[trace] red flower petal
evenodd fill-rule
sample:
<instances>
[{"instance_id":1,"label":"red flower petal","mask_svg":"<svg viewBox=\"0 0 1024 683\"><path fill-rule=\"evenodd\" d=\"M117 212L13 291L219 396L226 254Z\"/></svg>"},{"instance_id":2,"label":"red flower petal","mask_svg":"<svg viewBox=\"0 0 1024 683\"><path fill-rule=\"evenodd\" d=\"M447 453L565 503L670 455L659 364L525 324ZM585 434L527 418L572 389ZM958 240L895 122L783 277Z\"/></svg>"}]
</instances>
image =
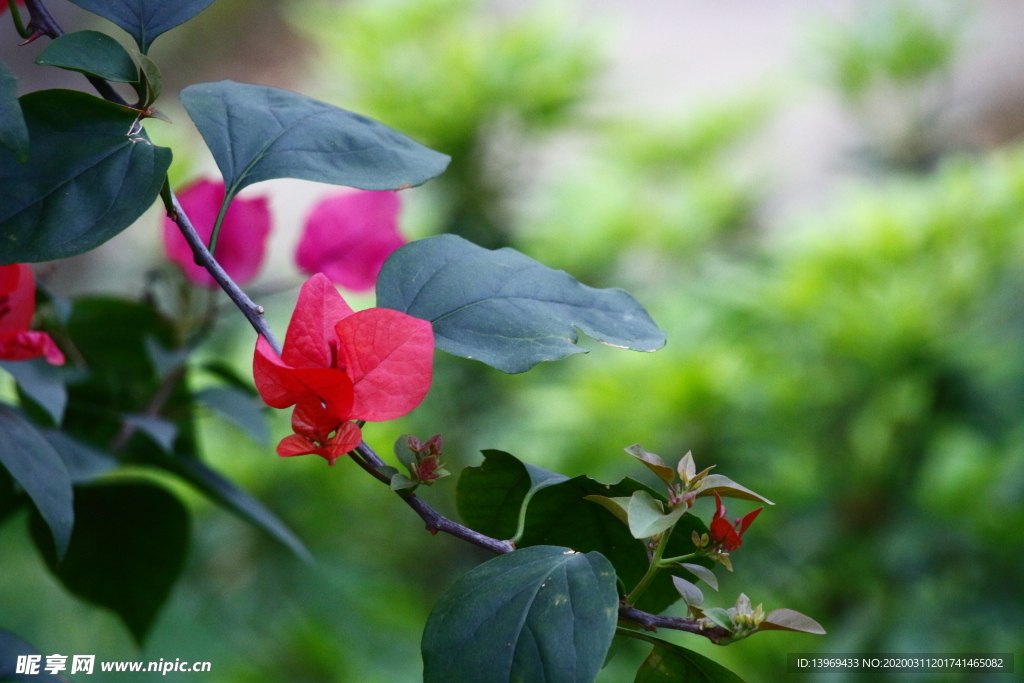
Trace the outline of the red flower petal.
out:
<instances>
[{"instance_id":1,"label":"red flower petal","mask_svg":"<svg viewBox=\"0 0 1024 683\"><path fill-rule=\"evenodd\" d=\"M336 367L337 346L338 342L335 327L336 323L352 314L352 310L325 276L318 274L308 279L301 289L287 332L281 359L289 366L301 368L318 367L323 368Z\"/></svg>"},{"instance_id":2,"label":"red flower petal","mask_svg":"<svg viewBox=\"0 0 1024 683\"><path fill-rule=\"evenodd\" d=\"M327 368L292 368L282 362L264 338L260 336L255 350L253 371L256 387L265 402L274 408L286 408L294 405L308 393L315 394L327 404L327 411L340 419L348 419L352 405L352 382L343 371Z\"/></svg>"},{"instance_id":3,"label":"red flower petal","mask_svg":"<svg viewBox=\"0 0 1024 683\"><path fill-rule=\"evenodd\" d=\"M267 197L257 197L249 199L233 199L225 217L216 248L215 257L233 279L240 284L250 281L257 275L265 255L267 238L271 227L271 219ZM204 242L208 242L225 195L224 182L202 179L190 185L178 194L180 202ZM190 281L213 289L218 286L205 268L194 263L193 252L172 220L164 218L164 245L169 258L181 268Z\"/></svg>"},{"instance_id":4,"label":"red flower petal","mask_svg":"<svg viewBox=\"0 0 1024 683\"><path fill-rule=\"evenodd\" d=\"M423 400L431 385L434 341L430 323L391 309L373 308L356 313L338 323L335 328L341 345L339 354L354 385L354 400L351 417L369 421L380 421L394 419L411 411Z\"/></svg>"},{"instance_id":5,"label":"red flower petal","mask_svg":"<svg viewBox=\"0 0 1024 683\"><path fill-rule=\"evenodd\" d=\"M279 456L284 457L291 457L300 455L313 454L318 452L318 447L311 441L299 435L293 434L282 439L279 443L276 450Z\"/></svg>"},{"instance_id":6,"label":"red flower petal","mask_svg":"<svg viewBox=\"0 0 1024 683\"><path fill-rule=\"evenodd\" d=\"M763 507L754 510L743 517L740 521L739 535L742 535L763 509Z\"/></svg>"},{"instance_id":7,"label":"red flower petal","mask_svg":"<svg viewBox=\"0 0 1024 683\"><path fill-rule=\"evenodd\" d=\"M308 393L297 401L291 422L293 431L297 434L322 443L326 441L329 434L338 428L340 420L332 416L323 406L320 399L314 395Z\"/></svg>"},{"instance_id":8,"label":"red flower petal","mask_svg":"<svg viewBox=\"0 0 1024 683\"><path fill-rule=\"evenodd\" d=\"M296 254L296 262L300 269L308 273L323 273L332 281L352 291L365 291L373 287L383 264L390 254L406 242L398 230L397 221L401 205L397 191L356 191L333 196L323 201L315 207L308 218Z\"/></svg>"},{"instance_id":9,"label":"red flower petal","mask_svg":"<svg viewBox=\"0 0 1024 683\"><path fill-rule=\"evenodd\" d=\"M35 310L35 290L34 275L27 264L13 264L5 266L0 266L0 334L6 334L22 332L29 329Z\"/></svg>"},{"instance_id":10,"label":"red flower petal","mask_svg":"<svg viewBox=\"0 0 1024 683\"><path fill-rule=\"evenodd\" d=\"M63 365L65 361L65 356L47 333L36 331L25 331L0 337L0 359L15 361L29 360L42 356L52 365Z\"/></svg>"},{"instance_id":11,"label":"red flower petal","mask_svg":"<svg viewBox=\"0 0 1024 683\"><path fill-rule=\"evenodd\" d=\"M345 421L339 426L336 434L332 437L327 445L326 454L322 453L323 457L327 458L329 463L333 464L334 460L345 455L359 446L362 440L361 429L353 422Z\"/></svg>"}]
</instances>

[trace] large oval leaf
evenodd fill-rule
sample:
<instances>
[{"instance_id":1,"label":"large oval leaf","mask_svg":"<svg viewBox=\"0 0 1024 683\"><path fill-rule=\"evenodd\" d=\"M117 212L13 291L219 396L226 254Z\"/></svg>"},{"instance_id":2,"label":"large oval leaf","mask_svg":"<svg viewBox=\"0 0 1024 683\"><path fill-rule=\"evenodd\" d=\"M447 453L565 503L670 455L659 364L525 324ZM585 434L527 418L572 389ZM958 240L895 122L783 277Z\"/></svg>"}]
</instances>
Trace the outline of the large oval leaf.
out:
<instances>
[{"instance_id":1,"label":"large oval leaf","mask_svg":"<svg viewBox=\"0 0 1024 683\"><path fill-rule=\"evenodd\" d=\"M456 491L456 503L458 511L464 522L473 529L495 538L519 540L524 528L527 507L534 494L543 489L568 480L568 477L522 461L508 453L498 450L483 450L485 460L480 467L466 467L460 475Z\"/></svg>"},{"instance_id":2,"label":"large oval leaf","mask_svg":"<svg viewBox=\"0 0 1024 683\"><path fill-rule=\"evenodd\" d=\"M440 235L411 243L394 252L382 268L377 285L377 304L432 322L437 347L458 356L475 359L509 373L525 372L540 362L586 351L577 345L577 329L605 344L641 351L655 351L665 344L665 336L641 305L622 289L595 289L581 284L565 272L554 270L512 249L487 250L455 235Z\"/></svg>"},{"instance_id":3,"label":"large oval leaf","mask_svg":"<svg viewBox=\"0 0 1024 683\"><path fill-rule=\"evenodd\" d=\"M228 199L248 185L275 178L295 178L371 190L392 190L421 184L445 171L450 159L373 120L293 92L269 87L222 81L190 86L181 92L180 99L213 154L227 186Z\"/></svg>"},{"instance_id":4,"label":"large oval leaf","mask_svg":"<svg viewBox=\"0 0 1024 683\"><path fill-rule=\"evenodd\" d=\"M29 160L22 165L13 153L0 148L0 232L4 237L0 258L2 264L47 261L71 256L93 249L127 228L152 205L159 193L172 157L170 149L155 146L142 135L131 134L137 115L130 110L78 91L49 90L29 94L20 99L30 134Z\"/></svg>"},{"instance_id":5,"label":"large oval leaf","mask_svg":"<svg viewBox=\"0 0 1024 683\"><path fill-rule=\"evenodd\" d=\"M63 35L54 40L36 57L36 64L67 69L111 81L129 83L138 80L138 69L130 54L115 39L101 32L86 30Z\"/></svg>"},{"instance_id":6,"label":"large oval leaf","mask_svg":"<svg viewBox=\"0 0 1024 683\"><path fill-rule=\"evenodd\" d=\"M615 632L618 607L615 573L609 562L598 553L581 554L565 548L542 546L516 551L493 559L468 572L441 597L428 620L423 639L424 683L509 683L513 681L544 681L548 683L592 683L602 665Z\"/></svg>"},{"instance_id":7,"label":"large oval leaf","mask_svg":"<svg viewBox=\"0 0 1024 683\"><path fill-rule=\"evenodd\" d=\"M4 147L16 154L19 160L26 160L29 146L29 135L18 99L16 78L4 61L0 58L0 147Z\"/></svg>"},{"instance_id":8,"label":"large oval leaf","mask_svg":"<svg viewBox=\"0 0 1024 683\"><path fill-rule=\"evenodd\" d=\"M153 41L162 34L190 20L211 5L215 0L70 0L75 4L113 22L131 34L143 53L147 52Z\"/></svg>"},{"instance_id":9,"label":"large oval leaf","mask_svg":"<svg viewBox=\"0 0 1024 683\"><path fill-rule=\"evenodd\" d=\"M31 521L32 536L51 570L71 592L88 601L110 609L117 613L139 643L143 642L160 608L167 598L183 567L189 540L189 515L182 503L164 488L144 482L118 482L76 488L75 502L76 524L66 556L62 562L57 561L39 518L34 515Z\"/></svg>"},{"instance_id":10,"label":"large oval leaf","mask_svg":"<svg viewBox=\"0 0 1024 683\"><path fill-rule=\"evenodd\" d=\"M64 462L46 439L17 410L0 403L0 462L30 497L49 529L58 556L63 556L67 549L74 524L73 493L71 481Z\"/></svg>"}]
</instances>

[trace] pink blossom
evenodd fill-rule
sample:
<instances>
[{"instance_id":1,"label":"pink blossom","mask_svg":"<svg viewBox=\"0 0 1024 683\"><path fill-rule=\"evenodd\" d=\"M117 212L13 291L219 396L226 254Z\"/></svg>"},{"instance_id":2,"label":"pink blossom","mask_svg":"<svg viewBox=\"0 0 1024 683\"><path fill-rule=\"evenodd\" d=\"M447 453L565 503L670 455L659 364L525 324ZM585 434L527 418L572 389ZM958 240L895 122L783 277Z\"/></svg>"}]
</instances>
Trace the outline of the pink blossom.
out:
<instances>
[{"instance_id":1,"label":"pink blossom","mask_svg":"<svg viewBox=\"0 0 1024 683\"><path fill-rule=\"evenodd\" d=\"M381 267L390 254L407 242L399 233L397 222L401 204L398 193L393 191L357 191L329 197L315 207L308 218L296 254L296 262L300 269L309 274L323 273L328 279L352 291L366 291L374 286Z\"/></svg>"},{"instance_id":2,"label":"pink blossom","mask_svg":"<svg viewBox=\"0 0 1024 683\"><path fill-rule=\"evenodd\" d=\"M248 199L234 199L225 217L214 256L227 273L239 284L244 284L256 276L264 259L271 222L268 200L265 196ZM225 194L225 187L222 182L203 179L191 184L179 193L180 203L204 242L208 242ZM205 269L194 262L193 252L173 221L168 218L164 220L164 245L169 258L179 266L189 280L204 287L215 288L217 284Z\"/></svg>"}]
</instances>

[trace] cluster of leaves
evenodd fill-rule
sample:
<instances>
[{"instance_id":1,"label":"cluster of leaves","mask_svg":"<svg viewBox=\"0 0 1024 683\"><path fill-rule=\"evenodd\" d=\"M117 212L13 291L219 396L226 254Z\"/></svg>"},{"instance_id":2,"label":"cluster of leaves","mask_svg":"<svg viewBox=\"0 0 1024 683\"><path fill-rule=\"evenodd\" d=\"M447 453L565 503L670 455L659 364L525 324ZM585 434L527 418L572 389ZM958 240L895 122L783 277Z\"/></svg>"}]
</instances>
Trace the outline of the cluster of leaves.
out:
<instances>
[{"instance_id":1,"label":"cluster of leaves","mask_svg":"<svg viewBox=\"0 0 1024 683\"><path fill-rule=\"evenodd\" d=\"M141 644L182 569L189 542L190 515L178 497L146 472L167 471L271 534L302 557L309 555L297 537L268 510L202 461L195 440L195 410L203 404L258 434L266 433L256 393L272 408L294 407L293 434L277 446L281 456L319 454L329 462L362 448L362 421L392 419L412 410L429 390L433 347L515 374L580 352L578 330L608 345L649 352L663 347L665 336L640 304L622 289L593 289L510 248L490 251L453 234L408 243L386 259L377 281L377 308L353 313L324 274L305 284L282 350L260 326L254 365L255 387L222 365L196 365L190 358L198 342L148 302L86 297L70 303L50 295L42 322L71 362L63 370L4 351L19 391L19 406L0 404L0 517L28 506L32 538L49 569L73 594L116 612ZM822 632L816 622L782 609L766 614L742 595L730 610L703 608L697 581L718 587L710 565L737 549L756 512L730 524L720 496L765 500L721 475L696 471L689 455L675 470L638 446L629 450L665 482L667 496L631 479L607 486L587 477L567 478L491 451L482 467L466 469L458 483L458 508L471 529L510 551L468 573L443 596L425 628L423 648L426 681L515 680L592 681L618 632L656 645L637 680L669 680L696 672L711 681L738 679L695 653L616 625L622 610L662 611L683 597L694 619L686 623L719 643L768 628ZM123 231L160 197L196 258L214 272L217 243L238 193L257 182L288 177L388 192L422 183L444 171L449 159L370 119L285 90L225 81L189 86L180 99L211 151L224 178L206 252L166 180L172 151L151 144L141 122L162 116L154 106L161 93L159 69L146 54L155 39L204 10L213 0L156 5L139 0L74 0L127 30L139 48L130 52L104 33L84 32L57 37L40 4L33 1L31 31L56 37L37 62L86 74L107 100L73 91L44 91L17 98L6 70L0 75L0 133L0 227L6 237L0 263L19 264L64 258L88 251ZM409 502L415 489L444 477L439 436L422 443L406 436L395 449L409 476L385 466L370 469ZM714 495L719 505L709 527L688 511L695 498ZM121 101L108 82L130 83L139 98L133 106ZM21 306L14 334L27 335L33 312ZM216 386L197 392L190 387L203 374Z\"/></svg>"}]
</instances>

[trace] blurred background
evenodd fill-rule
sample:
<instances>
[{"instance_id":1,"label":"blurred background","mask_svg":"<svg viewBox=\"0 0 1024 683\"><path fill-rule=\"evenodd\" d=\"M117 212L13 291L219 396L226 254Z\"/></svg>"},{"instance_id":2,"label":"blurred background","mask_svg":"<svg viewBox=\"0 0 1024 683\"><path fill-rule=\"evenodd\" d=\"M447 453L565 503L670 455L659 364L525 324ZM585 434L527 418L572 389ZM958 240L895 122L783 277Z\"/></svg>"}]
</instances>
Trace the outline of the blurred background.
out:
<instances>
[{"instance_id":1,"label":"blurred background","mask_svg":"<svg viewBox=\"0 0 1024 683\"><path fill-rule=\"evenodd\" d=\"M668 333L668 347L650 356L583 343L593 351L516 377L438 353L434 387L423 405L402 422L367 425L367 440L385 454L399 433L444 434L449 470L480 462L480 448L500 448L546 468L610 481L647 475L621 449L637 441L672 462L686 452L777 502L753 526L710 605L729 607L741 590L767 609L791 606L822 622L828 637L768 632L723 649L686 634L662 634L724 663L752 683L783 680L786 652L1015 652L1024 656L1024 151L1023 4L1015 0L729 0L710 3L697 0L220 0L197 19L158 41L152 54L165 73L163 109L176 123L149 125L153 138L175 149L175 183L217 171L175 95L186 84L225 78L281 86L369 115L454 158L444 177L404 194L403 232L411 238L452 231L487 247L512 246L593 286L629 289ZM347 461L329 470L319 458L282 459L222 422L203 416L200 437L207 460L243 484L293 527L318 559L307 567L266 536L179 486L197 514L189 566L141 655L114 616L66 595L36 556L20 517L0 527L0 626L21 634L45 653L93 653L104 660L207 659L214 670L194 680L391 683L420 680L419 637L431 606L448 585L486 556L452 538L429 536L409 509ZM38 269L41 281L66 296L104 292L136 297L152 277L179 278L162 254L157 210L96 252ZM334 188L276 180L246 192L270 196L276 222L270 258L251 290L283 333L301 280L291 259L305 211ZM20 75L22 89L83 86L77 75L29 66L41 44L21 48L8 22L2 21L0 53ZM203 354L228 358L243 373L251 361L253 335L240 315L227 308ZM604 670L601 683L627 682L646 651L626 648ZM64 1L47 3L66 29L101 26L101 21ZM423 494L453 516L454 477ZM915 675L914 681L1006 681L1006 675ZM289 432L287 410L272 415L275 440ZM810 682L847 680L835 674L799 677ZM364 295L349 298L359 308L374 303ZM903 680L860 674L855 680Z\"/></svg>"}]
</instances>

